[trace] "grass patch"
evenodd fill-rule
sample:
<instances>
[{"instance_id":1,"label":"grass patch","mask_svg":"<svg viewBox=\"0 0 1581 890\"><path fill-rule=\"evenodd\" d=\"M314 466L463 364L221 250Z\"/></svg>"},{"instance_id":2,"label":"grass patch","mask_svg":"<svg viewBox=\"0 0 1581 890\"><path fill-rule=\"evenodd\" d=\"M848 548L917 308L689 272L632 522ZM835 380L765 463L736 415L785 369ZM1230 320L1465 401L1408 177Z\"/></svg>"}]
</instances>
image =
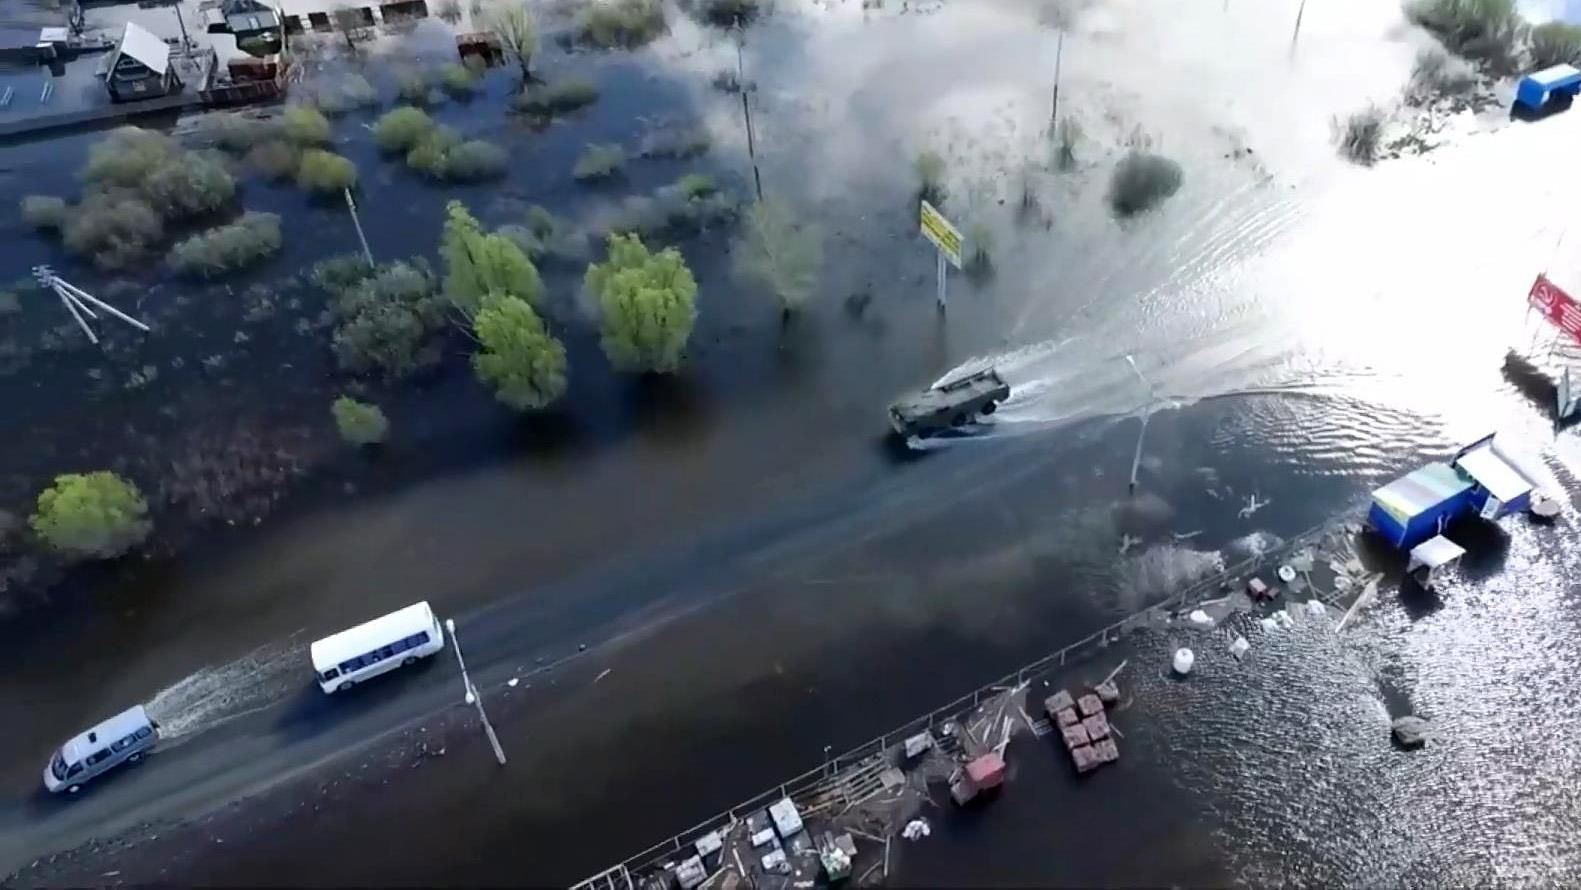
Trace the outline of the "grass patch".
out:
<instances>
[{"instance_id":1,"label":"grass patch","mask_svg":"<svg viewBox=\"0 0 1581 890\"><path fill-rule=\"evenodd\" d=\"M574 178L579 181L591 181L608 179L617 176L622 172L626 159L625 150L618 144L595 144L587 145L575 164L573 171Z\"/></svg>"},{"instance_id":2,"label":"grass patch","mask_svg":"<svg viewBox=\"0 0 1581 890\"><path fill-rule=\"evenodd\" d=\"M527 90L517 95L512 101L513 107L519 112L543 118L552 118L571 113L591 105L599 99L600 93L595 83L583 78L567 78L557 82Z\"/></svg>"},{"instance_id":3,"label":"grass patch","mask_svg":"<svg viewBox=\"0 0 1581 890\"><path fill-rule=\"evenodd\" d=\"M37 195L27 195L20 201L20 210L23 221L33 229L59 231L64 227L69 209L64 199L55 196Z\"/></svg>"},{"instance_id":4,"label":"grass patch","mask_svg":"<svg viewBox=\"0 0 1581 890\"><path fill-rule=\"evenodd\" d=\"M1162 156L1133 148L1117 165L1111 179L1107 197L1112 210L1119 216L1128 217L1152 209L1177 192L1183 181L1183 172L1179 164Z\"/></svg>"},{"instance_id":5,"label":"grass patch","mask_svg":"<svg viewBox=\"0 0 1581 890\"><path fill-rule=\"evenodd\" d=\"M1581 65L1581 26L1558 22L1550 22L1531 28L1528 40L1533 66L1539 69L1561 64Z\"/></svg>"},{"instance_id":6,"label":"grass patch","mask_svg":"<svg viewBox=\"0 0 1581 890\"><path fill-rule=\"evenodd\" d=\"M1336 120L1334 126L1338 148L1341 155L1354 163L1369 166L1377 160L1385 117L1383 110L1374 104L1351 114L1342 121Z\"/></svg>"},{"instance_id":7,"label":"grass patch","mask_svg":"<svg viewBox=\"0 0 1581 890\"><path fill-rule=\"evenodd\" d=\"M297 183L303 189L317 193L332 193L355 186L357 179L357 173L354 163L338 154L319 149L310 149L304 153L297 174Z\"/></svg>"},{"instance_id":8,"label":"grass patch","mask_svg":"<svg viewBox=\"0 0 1581 890\"><path fill-rule=\"evenodd\" d=\"M576 24L577 38L584 44L606 49L633 49L645 45L664 33L666 27L660 0L594 0L582 13Z\"/></svg>"},{"instance_id":9,"label":"grass patch","mask_svg":"<svg viewBox=\"0 0 1581 890\"><path fill-rule=\"evenodd\" d=\"M214 228L181 241L173 247L167 256L167 262L177 273L205 277L211 277L251 266L277 253L282 245L281 221L278 215L270 213L248 212L232 223Z\"/></svg>"}]
</instances>

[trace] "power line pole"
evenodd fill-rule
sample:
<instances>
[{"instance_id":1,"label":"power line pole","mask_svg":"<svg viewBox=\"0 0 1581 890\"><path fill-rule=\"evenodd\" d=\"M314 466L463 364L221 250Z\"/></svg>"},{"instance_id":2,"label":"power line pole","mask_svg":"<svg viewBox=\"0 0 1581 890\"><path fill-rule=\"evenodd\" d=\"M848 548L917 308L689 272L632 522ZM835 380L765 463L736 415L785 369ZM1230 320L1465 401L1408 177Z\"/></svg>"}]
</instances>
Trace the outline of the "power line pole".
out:
<instances>
[{"instance_id":1,"label":"power line pole","mask_svg":"<svg viewBox=\"0 0 1581 890\"><path fill-rule=\"evenodd\" d=\"M1298 12L1293 31L1291 45L1291 52L1294 53L1303 19L1306 0L1302 0L1298 8Z\"/></svg>"},{"instance_id":2,"label":"power line pole","mask_svg":"<svg viewBox=\"0 0 1581 890\"><path fill-rule=\"evenodd\" d=\"M345 201L353 221L355 229L363 250L365 258L370 269L375 268L375 262L363 230L354 200L348 187L343 192Z\"/></svg>"},{"instance_id":3,"label":"power line pole","mask_svg":"<svg viewBox=\"0 0 1581 890\"><path fill-rule=\"evenodd\" d=\"M1050 131L1052 135L1057 122L1058 93L1059 88L1064 30L1058 30L1054 76L1054 82L1052 90L1051 107Z\"/></svg>"},{"instance_id":4,"label":"power line pole","mask_svg":"<svg viewBox=\"0 0 1581 890\"><path fill-rule=\"evenodd\" d=\"M763 196L760 171L755 151L755 141L748 97L748 84L745 77L743 56L744 34L740 20L736 20L735 27L737 38L736 44L738 65L738 82L741 98L750 159L752 163L757 201L762 202Z\"/></svg>"},{"instance_id":5,"label":"power line pole","mask_svg":"<svg viewBox=\"0 0 1581 890\"><path fill-rule=\"evenodd\" d=\"M447 619L446 624L461 672L464 684L466 703L476 705L480 720L498 763L502 766L506 765L507 760L493 727L488 718L480 695L471 681L467 671L453 619Z\"/></svg>"}]
</instances>

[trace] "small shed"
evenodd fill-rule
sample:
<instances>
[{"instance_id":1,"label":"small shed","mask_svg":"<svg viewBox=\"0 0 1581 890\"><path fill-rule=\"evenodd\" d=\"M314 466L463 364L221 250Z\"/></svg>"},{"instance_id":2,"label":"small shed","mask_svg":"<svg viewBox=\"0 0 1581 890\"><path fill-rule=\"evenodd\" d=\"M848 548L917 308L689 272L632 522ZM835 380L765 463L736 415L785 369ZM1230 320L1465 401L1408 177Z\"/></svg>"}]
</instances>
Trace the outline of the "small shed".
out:
<instances>
[{"instance_id":1,"label":"small shed","mask_svg":"<svg viewBox=\"0 0 1581 890\"><path fill-rule=\"evenodd\" d=\"M1437 534L1453 519L1471 509L1470 498L1474 483L1451 465L1434 461L1374 491L1367 517L1368 524L1395 548L1409 549Z\"/></svg>"},{"instance_id":2,"label":"small shed","mask_svg":"<svg viewBox=\"0 0 1581 890\"><path fill-rule=\"evenodd\" d=\"M178 91L182 85L170 61L170 47L161 39L146 29L129 21L124 27L122 39L107 63L105 79L108 91L114 102L159 97Z\"/></svg>"},{"instance_id":3,"label":"small shed","mask_svg":"<svg viewBox=\"0 0 1581 890\"><path fill-rule=\"evenodd\" d=\"M1550 100L1560 97L1574 97L1581 93L1581 70L1570 64L1558 64L1530 74L1522 78L1517 86L1515 103L1532 111L1541 110Z\"/></svg>"},{"instance_id":4,"label":"small shed","mask_svg":"<svg viewBox=\"0 0 1581 890\"><path fill-rule=\"evenodd\" d=\"M1452 461L1452 465L1475 484L1470 494L1470 506L1486 519L1496 520L1508 515L1525 511L1529 505L1535 485L1519 468L1507 454L1499 449L1494 435L1489 435L1461 449Z\"/></svg>"},{"instance_id":5,"label":"small shed","mask_svg":"<svg viewBox=\"0 0 1581 890\"><path fill-rule=\"evenodd\" d=\"M1412 548L1407 570L1424 589L1430 589L1444 571L1455 564L1465 554L1465 550L1457 544L1442 535L1438 535Z\"/></svg>"},{"instance_id":6,"label":"small shed","mask_svg":"<svg viewBox=\"0 0 1581 890\"><path fill-rule=\"evenodd\" d=\"M784 798L767 808L769 815L776 829L781 837L788 840L791 836L802 830L803 824L796 806L789 798Z\"/></svg>"}]
</instances>

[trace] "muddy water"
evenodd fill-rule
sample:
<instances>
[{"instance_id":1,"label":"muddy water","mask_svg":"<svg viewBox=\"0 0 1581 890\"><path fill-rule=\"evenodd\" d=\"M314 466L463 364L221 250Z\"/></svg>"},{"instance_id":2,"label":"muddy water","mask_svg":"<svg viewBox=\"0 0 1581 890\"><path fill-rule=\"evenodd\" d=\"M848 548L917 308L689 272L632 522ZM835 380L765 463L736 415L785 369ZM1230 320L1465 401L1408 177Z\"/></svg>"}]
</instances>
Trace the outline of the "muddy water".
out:
<instances>
[{"instance_id":1,"label":"muddy water","mask_svg":"<svg viewBox=\"0 0 1581 890\"><path fill-rule=\"evenodd\" d=\"M97 611L20 649L0 682L0 700L38 717L3 743L8 785L22 791L51 741L129 699L204 700L212 674L194 674L299 635L310 637L421 597L461 615L497 600L539 610L567 635L655 605L662 593L634 583L584 603L563 592L590 571L661 556L742 527L861 540L876 535L900 562L916 551L917 517L947 512L980 525L1003 504L1089 532L1073 550L1112 554L1118 530L1020 480L1077 478L1117 491L1127 476L1132 419L1150 413L1145 487L1166 490L1169 516L1127 531L1155 544L1272 497L1265 517L1287 534L1419 456L1495 426L1542 436L1545 420L1497 374L1506 347L1529 340L1519 303L1534 269L1555 262L1561 209L1574 204L1578 186L1550 172L1565 163L1581 124L1565 116L1527 127L1469 120L1455 145L1365 171L1341 166L1328 143L1331 118L1396 93L1419 43L1387 3L1323 3L1308 10L1294 55L1289 41L1296 3L1206 5L1184 17L1141 2L1073 6L1062 61L1060 112L1083 122L1077 172L1031 174L1039 210L1031 223L1014 219L1025 165L1047 120L1055 37L1029 4L998 2L862 11L856 3L789 9L751 29L744 49L765 190L788 196L826 235L825 297L781 341L770 309L730 283L719 237L684 244L703 284L702 321L688 378L657 396L602 372L591 339L573 332L572 406L553 425L503 420L461 372L410 396L379 474L393 481L373 497L335 490L210 554L156 566L102 599ZM711 162L743 190L750 180L738 102L707 83L736 56L733 44L677 18L671 37L634 57L545 55L549 76L583 70L601 79L606 97L584 117L535 133L502 122L496 111L511 82L499 72L482 100L441 109L440 118L511 145L518 164L504 185L454 190L494 224L507 221L490 198L517 197L581 219L600 211L567 173L584 141L638 138L637 115L666 112L706 122L720 147ZM882 445L879 409L897 390L980 363L999 363L1017 391L992 430L920 462L900 462ZM1080 566L1061 561L1066 580L1016 573L1040 552L1005 551L987 531L959 538L935 532L928 545L956 561L952 584L892 586L869 630L905 649L942 623L1005 614L1017 584L969 610L958 597L980 570L1080 590ZM912 233L910 157L924 144L948 158L946 213L994 233L994 275L974 287L958 276L943 320L931 308L933 257ZM363 209L381 256L430 251L444 197L377 158L353 115L340 138L373 183ZM1160 212L1120 224L1102 206L1108 168L1130 140L1144 142L1182 162L1185 186ZM289 213L308 238L288 238L290 266L354 241L334 207L304 211L291 190L249 185L249 206ZM289 692L289 684L260 695L217 692L220 714L243 713ZM687 170L688 164L633 165L632 187L645 189ZM811 621L778 645L815 650L838 631ZM499 640L497 659L532 658L526 641ZM1236 480L1201 448L1242 456ZM573 269L549 279L560 300L575 292ZM432 21L411 36L421 48L442 46ZM982 674L999 673L1005 652L981 652ZM860 320L845 309L849 294L871 297ZM866 530L834 525L844 514L867 516ZM1097 467L1092 442L1112 461Z\"/></svg>"}]
</instances>

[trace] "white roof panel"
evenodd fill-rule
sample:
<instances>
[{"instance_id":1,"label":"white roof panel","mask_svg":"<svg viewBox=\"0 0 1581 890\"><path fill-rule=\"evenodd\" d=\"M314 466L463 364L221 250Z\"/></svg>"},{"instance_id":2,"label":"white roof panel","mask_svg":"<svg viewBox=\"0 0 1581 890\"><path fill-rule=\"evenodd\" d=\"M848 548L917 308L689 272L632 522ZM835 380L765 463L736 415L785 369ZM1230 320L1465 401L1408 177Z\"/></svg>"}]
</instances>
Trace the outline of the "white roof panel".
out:
<instances>
[{"instance_id":1,"label":"white roof panel","mask_svg":"<svg viewBox=\"0 0 1581 890\"><path fill-rule=\"evenodd\" d=\"M1465 550L1459 545L1440 534L1414 547L1410 553L1412 564L1436 568L1453 562L1465 554Z\"/></svg>"},{"instance_id":2,"label":"white roof panel","mask_svg":"<svg viewBox=\"0 0 1581 890\"><path fill-rule=\"evenodd\" d=\"M1518 469L1499 454L1491 441L1457 458L1455 464L1501 501L1508 502L1530 492L1534 486Z\"/></svg>"},{"instance_id":3,"label":"white roof panel","mask_svg":"<svg viewBox=\"0 0 1581 890\"><path fill-rule=\"evenodd\" d=\"M67 28L63 27L46 27L41 29L39 37L39 43L65 43L69 42L69 33Z\"/></svg>"},{"instance_id":4,"label":"white roof panel","mask_svg":"<svg viewBox=\"0 0 1581 890\"><path fill-rule=\"evenodd\" d=\"M423 630L427 630L435 625L435 617L428 603L424 601L358 625L310 644L310 656L316 671L321 672L346 660L366 653Z\"/></svg>"},{"instance_id":5,"label":"white roof panel","mask_svg":"<svg viewBox=\"0 0 1581 890\"><path fill-rule=\"evenodd\" d=\"M146 29L132 22L128 22L125 26L119 51L161 75L167 73L169 62L169 47L163 40Z\"/></svg>"},{"instance_id":6,"label":"white roof panel","mask_svg":"<svg viewBox=\"0 0 1581 890\"><path fill-rule=\"evenodd\" d=\"M89 755L150 724L143 706L137 705L107 719L67 741L61 748L63 757L67 763L76 763Z\"/></svg>"}]
</instances>

